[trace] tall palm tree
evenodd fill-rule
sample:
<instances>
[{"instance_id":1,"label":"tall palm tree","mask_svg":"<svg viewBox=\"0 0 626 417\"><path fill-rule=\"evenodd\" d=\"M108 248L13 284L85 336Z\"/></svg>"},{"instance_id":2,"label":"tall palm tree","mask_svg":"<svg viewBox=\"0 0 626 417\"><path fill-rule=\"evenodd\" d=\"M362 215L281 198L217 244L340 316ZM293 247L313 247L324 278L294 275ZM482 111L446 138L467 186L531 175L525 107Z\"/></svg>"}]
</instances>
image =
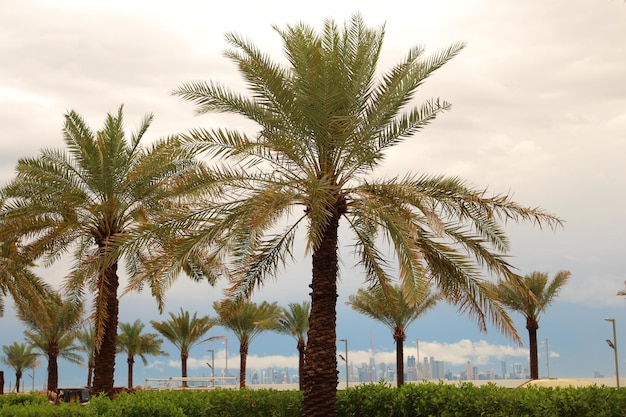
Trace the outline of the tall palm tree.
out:
<instances>
[{"instance_id":1,"label":"tall palm tree","mask_svg":"<svg viewBox=\"0 0 626 417\"><path fill-rule=\"evenodd\" d=\"M215 322L208 316L197 317L197 312L191 317L188 311L184 311L181 307L179 315L176 315L170 312L170 319L160 322L151 320L150 322L154 329L177 347L180 352L181 362L181 377L187 378L187 360L192 347L201 342L201 337L214 326ZM187 386L186 381L183 381L183 386Z\"/></svg>"},{"instance_id":2,"label":"tall palm tree","mask_svg":"<svg viewBox=\"0 0 626 417\"><path fill-rule=\"evenodd\" d=\"M283 309L281 316L278 322L277 332L293 336L297 342L297 349L299 353L299 389L303 390L303 373L305 362L306 340L306 335L309 326L310 302L306 301L301 303L289 303L288 309Z\"/></svg>"},{"instance_id":3,"label":"tall palm tree","mask_svg":"<svg viewBox=\"0 0 626 417\"><path fill-rule=\"evenodd\" d=\"M551 303L558 294L560 290L568 281L571 275L569 271L562 270L556 273L550 282L548 274L535 271L523 277L524 287L520 287L517 283L509 280L501 280L495 285L496 293L501 302L508 308L514 311L521 313L526 319L526 326L529 336L530 374L531 379L539 379L538 359L537 331L539 327L539 316Z\"/></svg>"},{"instance_id":4,"label":"tall palm tree","mask_svg":"<svg viewBox=\"0 0 626 417\"><path fill-rule=\"evenodd\" d=\"M379 286L365 290L360 288L356 295L350 295L347 303L356 311L381 322L391 330L396 344L396 378L398 388L404 384L404 361L403 344L406 339L406 330L411 323L436 306L441 299L441 294L432 294L430 289L425 286L417 291L397 285L392 285L387 288Z\"/></svg>"},{"instance_id":5,"label":"tall palm tree","mask_svg":"<svg viewBox=\"0 0 626 417\"><path fill-rule=\"evenodd\" d=\"M211 180L217 184L215 197L207 199L206 206L166 225L174 229L185 228L188 239L168 254L181 259L195 247L206 244L213 253L231 253L234 261L232 296L245 297L267 280L275 278L277 269L293 258L293 247L302 225L305 229L306 252L312 254L311 304L304 377L304 416L336 416L337 365L336 350L336 318L339 230L340 222L355 235L354 250L371 284L390 281L387 265L392 259L380 245L389 242L399 263L400 281L410 281L421 275L429 276L446 298L475 319L484 331L488 320L505 333L520 340L504 308L490 298L485 289L485 273L503 277L513 274L504 255L510 247L501 220L522 221L558 226L561 220L541 210L516 204L510 195L490 195L486 190L474 188L458 178L410 174L394 178L367 178L384 162L385 151L409 139L451 106L438 98L414 107L411 99L428 77L460 52L464 44L455 44L428 58L421 47L412 48L401 62L382 75L377 68L385 30L368 28L357 13L341 28L332 20L326 20L321 33L303 22L277 31L282 40L287 64L275 62L243 36L228 33L227 40L234 48L225 54L237 65L249 89L250 96L234 92L219 83L196 81L183 84L173 93L197 105L197 113L226 112L241 115L260 126L254 135L231 129L193 129L184 138L191 148L223 160L223 166L217 165Z\"/></svg>"},{"instance_id":6,"label":"tall palm tree","mask_svg":"<svg viewBox=\"0 0 626 417\"><path fill-rule=\"evenodd\" d=\"M21 158L16 165L16 176L2 191L6 200L1 212L0 239L6 236L17 241L23 238L26 252L30 259L43 258L44 264L49 264L70 252L76 261L65 286L77 296L82 296L86 290L94 293L93 321L96 333L96 345L93 389L97 392L111 392L113 386L118 320L118 261L124 259L130 277L140 271L147 252L144 247L130 249L123 244L133 230L150 221L166 207L172 204L173 198L185 193L187 175L199 164L183 150L176 139L158 140L147 148L139 145L153 118L149 114L128 140L123 127L123 106L116 113L107 115L103 129L93 132L78 113L71 111L66 114L63 135L67 150L43 149L37 158ZM160 287L152 287L152 293L158 297L164 289Z\"/></svg>"},{"instance_id":7,"label":"tall palm tree","mask_svg":"<svg viewBox=\"0 0 626 417\"><path fill-rule=\"evenodd\" d=\"M35 367L36 366L38 354L33 351L33 347L24 343L19 343L15 342L11 345L4 345L2 348L5 356L0 357L0 361L5 364L14 369L16 378L15 390L19 393L21 380L24 370Z\"/></svg>"},{"instance_id":8,"label":"tall palm tree","mask_svg":"<svg viewBox=\"0 0 626 417\"><path fill-rule=\"evenodd\" d=\"M34 305L16 305L19 319L24 322L27 328L25 332L26 341L46 356L48 362L47 371L47 390L55 393L58 385L58 359L62 358L73 363L81 363L81 356L76 353L79 348L73 343L78 335L84 312L83 302L70 299L64 299L57 293L51 293L41 302ZM39 304L43 308L36 308Z\"/></svg>"},{"instance_id":9,"label":"tall palm tree","mask_svg":"<svg viewBox=\"0 0 626 417\"><path fill-rule=\"evenodd\" d=\"M134 357L138 356L142 359L144 366L147 366L147 356L167 355L168 354L160 349L163 342L156 333L148 333L142 334L145 325L139 320L137 320L133 323L120 323L120 333L118 336L118 353L127 353L128 375L128 388L133 388L133 379Z\"/></svg>"},{"instance_id":10,"label":"tall palm tree","mask_svg":"<svg viewBox=\"0 0 626 417\"><path fill-rule=\"evenodd\" d=\"M87 382L86 386L91 387L92 383L92 379L94 366L95 356L96 343L95 336L95 331L92 324L84 325L77 335L77 341L79 346L79 350L85 353L87 361L88 374L87 378Z\"/></svg>"},{"instance_id":11,"label":"tall palm tree","mask_svg":"<svg viewBox=\"0 0 626 417\"><path fill-rule=\"evenodd\" d=\"M226 300L222 302L214 302L213 306L218 316L217 323L222 326L232 331L238 339L240 346L239 350L240 356L240 388L246 388L246 375L247 357L250 343L257 335L266 330L274 330L281 315L281 308L275 303L268 303L266 300L259 304L248 301L232 300Z\"/></svg>"}]
</instances>

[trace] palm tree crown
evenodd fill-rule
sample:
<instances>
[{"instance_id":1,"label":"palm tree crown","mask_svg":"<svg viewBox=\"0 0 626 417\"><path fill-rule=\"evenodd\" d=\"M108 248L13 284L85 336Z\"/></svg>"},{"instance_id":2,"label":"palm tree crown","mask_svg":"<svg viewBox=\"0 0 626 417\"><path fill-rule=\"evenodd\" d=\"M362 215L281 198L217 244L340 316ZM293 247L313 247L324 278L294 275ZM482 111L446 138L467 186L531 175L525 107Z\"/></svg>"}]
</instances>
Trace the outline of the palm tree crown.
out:
<instances>
[{"instance_id":1,"label":"palm tree crown","mask_svg":"<svg viewBox=\"0 0 626 417\"><path fill-rule=\"evenodd\" d=\"M198 163L180 147L175 139L160 140L145 148L139 145L153 118L148 115L128 140L123 128L123 107L117 113L107 115L102 131L93 132L78 113L71 111L66 114L63 135L67 150L43 149L38 157L19 159L16 169L17 175L3 190L5 201L1 214L0 236L26 241L25 252L30 259L43 258L44 264L50 264L66 253L72 253L76 261L65 286L79 297L87 290L95 293L93 315L96 337L94 388L95 392L108 392L112 390L118 320L118 261L124 258L130 277L138 273L146 256L145 248L129 248L123 244L132 230L151 221L168 206L172 204L173 198L185 194L188 176ZM163 288L154 281L152 291L162 307L161 298Z\"/></svg>"},{"instance_id":2,"label":"palm tree crown","mask_svg":"<svg viewBox=\"0 0 626 417\"><path fill-rule=\"evenodd\" d=\"M514 311L521 313L526 319L526 327L529 333L530 369L531 379L539 379L538 361L537 331L539 327L539 316L551 303L558 294L560 290L568 281L571 275L570 271L559 271L550 282L548 274L535 271L523 277L522 281L525 286L519 286L517 282L506 280L499 281L495 287L497 296L505 306Z\"/></svg>"},{"instance_id":3,"label":"palm tree crown","mask_svg":"<svg viewBox=\"0 0 626 417\"><path fill-rule=\"evenodd\" d=\"M291 259L299 226L305 226L307 251L312 254L312 299L305 368L304 416L336 416L337 363L336 352L336 317L339 229L340 220L355 236L354 250L371 283L390 282L388 260L378 244L389 241L399 262L400 280L417 283L416 277L429 276L448 300L473 316L484 330L488 319L508 335L517 335L507 314L484 290L484 272L505 276L512 274L503 254L510 247L499 219L525 220L556 225L561 221L541 210L517 205L509 195L489 195L485 190L472 188L461 179L411 174L396 178L366 178L381 164L388 149L410 138L451 106L438 98L412 107L413 96L427 78L460 52L464 44L455 44L427 58L422 47L412 47L401 62L380 76L377 66L385 30L367 28L360 15L356 15L342 28L328 19L319 33L303 22L277 31L283 42L286 66L275 62L244 37L228 33L227 40L234 48L225 55L234 61L247 84L250 96L239 94L215 82L188 82L173 92L196 105L199 113L217 111L242 115L260 126L254 135L230 129L193 129L185 138L191 148L225 160L209 178L216 194L203 208L168 226L188 228L188 241L171 254L183 258L197 246L208 245L216 252L227 250L234 256L233 294L244 298L267 279L275 277L278 268Z\"/></svg>"},{"instance_id":4,"label":"palm tree crown","mask_svg":"<svg viewBox=\"0 0 626 417\"><path fill-rule=\"evenodd\" d=\"M15 241L9 242L4 242L0 241L0 318L4 313L4 296L11 295L16 304L31 305L45 295L51 289L42 280L31 271L33 264L19 249Z\"/></svg>"},{"instance_id":5,"label":"palm tree crown","mask_svg":"<svg viewBox=\"0 0 626 417\"><path fill-rule=\"evenodd\" d=\"M179 314L176 315L170 312L170 319L161 322L155 321L149 321L154 329L177 347L180 352L181 362L181 375L183 378L187 377L187 360L192 347L201 342L201 337L213 327L215 323L207 316L198 317L196 312L192 316L181 308ZM184 386L187 386L186 382L182 382Z\"/></svg>"}]
</instances>

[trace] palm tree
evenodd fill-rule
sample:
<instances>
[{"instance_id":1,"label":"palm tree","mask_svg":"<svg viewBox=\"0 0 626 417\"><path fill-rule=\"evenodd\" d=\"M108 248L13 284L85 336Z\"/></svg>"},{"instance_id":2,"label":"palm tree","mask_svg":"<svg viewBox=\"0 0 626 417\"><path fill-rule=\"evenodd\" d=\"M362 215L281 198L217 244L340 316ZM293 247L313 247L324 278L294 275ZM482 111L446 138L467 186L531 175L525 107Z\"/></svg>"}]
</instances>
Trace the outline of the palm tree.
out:
<instances>
[{"instance_id":1,"label":"palm tree","mask_svg":"<svg viewBox=\"0 0 626 417\"><path fill-rule=\"evenodd\" d=\"M152 120L152 115L147 116L128 140L123 128L123 105L116 114L107 115L103 129L97 132L91 130L80 115L73 111L66 113L63 134L67 150L43 149L37 158L22 158L17 163L16 176L2 191L6 200L1 212L0 239L7 241L5 237L26 242L25 252L30 259L43 258L44 264L50 264L69 252L77 260L65 285L78 297L86 291L94 292L93 322L96 333L96 346L93 390L97 392L111 392L113 386L118 320L118 262L123 259L127 265L129 276L134 276L140 271L149 243L143 240L141 248L124 246L124 242L134 229L150 221L172 203L173 198L185 193L187 175L199 164L183 150L176 139L159 140L147 148L139 145ZM152 291L161 304L162 287L153 286Z\"/></svg>"},{"instance_id":2,"label":"palm tree","mask_svg":"<svg viewBox=\"0 0 626 417\"><path fill-rule=\"evenodd\" d=\"M70 299L64 299L57 293L50 293L44 300L34 305L16 305L19 319L24 322L27 328L25 332L26 341L46 356L48 362L47 373L47 390L55 393L58 385L58 359L62 358L74 363L81 363L81 357L75 352L80 348L73 344L79 332L79 327L82 322L84 311L83 302ZM43 308L36 308L39 304Z\"/></svg>"},{"instance_id":3,"label":"palm tree","mask_svg":"<svg viewBox=\"0 0 626 417\"><path fill-rule=\"evenodd\" d=\"M305 362L306 340L306 335L309 326L310 302L306 301L301 303L289 303L288 309L284 309L278 322L277 332L293 336L297 341L297 349L299 353L299 389L303 390L303 373Z\"/></svg>"},{"instance_id":4,"label":"palm tree","mask_svg":"<svg viewBox=\"0 0 626 417\"><path fill-rule=\"evenodd\" d=\"M233 332L239 341L240 347L239 351L240 355L240 388L246 388L246 375L247 357L250 343L257 335L266 330L274 330L280 317L281 311L280 307L275 303L270 303L263 301L260 305L249 301L231 300L226 300L221 302L214 302L213 306L218 316L217 323Z\"/></svg>"},{"instance_id":5,"label":"palm tree","mask_svg":"<svg viewBox=\"0 0 626 417\"><path fill-rule=\"evenodd\" d=\"M33 347L24 343L19 343L15 342L11 345L4 345L2 348L4 353L4 357L0 357L0 361L5 364L14 369L16 378L15 390L19 393L20 387L20 382L24 370L35 367L36 366L38 354L32 351Z\"/></svg>"},{"instance_id":6,"label":"palm tree","mask_svg":"<svg viewBox=\"0 0 626 417\"><path fill-rule=\"evenodd\" d=\"M568 281L571 275L569 271L558 271L550 282L548 274L535 271L523 277L523 281L525 287L518 286L517 283L505 280L500 280L495 287L497 295L502 303L511 310L521 313L526 319L526 328L529 334L530 367L531 379L539 379L538 359L537 331L539 327L539 316L555 298L558 294L560 290Z\"/></svg>"},{"instance_id":7,"label":"palm tree","mask_svg":"<svg viewBox=\"0 0 626 417\"><path fill-rule=\"evenodd\" d=\"M96 345L95 336L95 331L92 324L83 326L83 328L79 332L77 336L77 341L79 345L79 350L85 353L87 361L88 374L87 378L87 382L86 386L90 388L92 384L93 368L94 370L95 352Z\"/></svg>"},{"instance_id":8,"label":"palm tree","mask_svg":"<svg viewBox=\"0 0 626 417\"><path fill-rule=\"evenodd\" d=\"M420 47L412 48L401 62L382 75L376 67L383 41L384 29L369 29L357 13L342 29L330 18L319 33L304 22L277 31L282 40L287 64L277 63L242 36L228 33L227 40L234 48L225 55L236 63L252 95L246 96L214 82L195 81L183 84L173 93L196 104L198 113L217 111L241 115L260 126L254 135L231 129L194 129L183 138L191 148L222 160L210 178L216 186L214 198L207 198L206 206L164 226L176 230L184 229L188 238L172 252L158 254L182 259L195 247L205 245L215 256L229 252L235 265L231 295L243 299L268 279L274 279L279 268L292 259L297 233L304 225L307 253L312 254L311 304L304 376L304 416L336 416L337 365L336 348L336 318L339 230L340 222L355 235L354 251L370 283L389 282L388 265L392 258L378 245L389 242L399 263L400 281L412 281L416 276L427 275L448 300L473 317L484 331L488 320L507 335L520 340L504 308L490 298L485 289L485 275L506 276L513 274L505 256L510 246L501 220L525 221L557 227L562 221L542 210L516 204L510 195L490 195L486 190L474 188L458 178L410 174L394 178L368 178L383 162L386 150L409 139L451 106L438 98L416 107L410 102L425 79L460 52L464 44L456 44L427 58Z\"/></svg>"},{"instance_id":9,"label":"palm tree","mask_svg":"<svg viewBox=\"0 0 626 417\"><path fill-rule=\"evenodd\" d=\"M431 309L435 307L442 298L440 294L431 294L429 287L420 288L416 291L396 285L392 285L387 288L379 286L365 290L359 289L356 295L351 295L347 303L356 311L381 322L391 330L396 344L396 363L397 387L403 386L404 381L404 361L403 344L406 339L406 330L411 323Z\"/></svg>"},{"instance_id":10,"label":"palm tree","mask_svg":"<svg viewBox=\"0 0 626 417\"><path fill-rule=\"evenodd\" d=\"M142 334L144 325L139 319L132 323L120 323L120 333L118 337L118 353L127 353L128 375L128 388L133 388L133 374L134 360L135 354L142 359L144 366L147 366L147 356L167 355L167 353L161 350L163 340L159 338L157 334L151 333Z\"/></svg>"},{"instance_id":11,"label":"palm tree","mask_svg":"<svg viewBox=\"0 0 626 417\"><path fill-rule=\"evenodd\" d=\"M179 315L176 315L170 312L170 319L162 322L150 321L153 328L178 348L180 352L181 362L181 377L187 378L187 360L189 356L190 349L201 341L201 337L213 327L215 323L207 316L197 317L197 312L191 317L188 311L184 311L181 307ZM183 381L183 387L187 386L186 381Z\"/></svg>"}]
</instances>

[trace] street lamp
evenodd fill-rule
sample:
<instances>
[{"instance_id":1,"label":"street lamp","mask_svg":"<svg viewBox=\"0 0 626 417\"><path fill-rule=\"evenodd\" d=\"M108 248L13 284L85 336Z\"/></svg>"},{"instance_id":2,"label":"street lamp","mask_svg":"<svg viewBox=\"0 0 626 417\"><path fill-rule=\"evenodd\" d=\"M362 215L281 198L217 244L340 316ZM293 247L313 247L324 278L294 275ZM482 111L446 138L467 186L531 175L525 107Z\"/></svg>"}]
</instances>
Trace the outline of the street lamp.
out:
<instances>
[{"instance_id":1,"label":"street lamp","mask_svg":"<svg viewBox=\"0 0 626 417\"><path fill-rule=\"evenodd\" d=\"M345 344L345 358L341 358L344 359L346 366L345 364L346 370L346 390L349 386L349 373L348 354L348 340L346 339L339 339L340 342L344 342Z\"/></svg>"},{"instance_id":2,"label":"street lamp","mask_svg":"<svg viewBox=\"0 0 626 417\"><path fill-rule=\"evenodd\" d=\"M228 340L227 336L214 336L207 339L205 340L207 341L222 340L224 340L225 348L225 369L226 377L228 377Z\"/></svg>"},{"instance_id":3,"label":"street lamp","mask_svg":"<svg viewBox=\"0 0 626 417\"><path fill-rule=\"evenodd\" d=\"M604 320L612 323L613 337L613 341L606 339L607 344L613 349L614 353L615 362L616 380L617 388L620 388L618 361L617 339L616 338L616 326L614 318L605 318Z\"/></svg>"},{"instance_id":4,"label":"street lamp","mask_svg":"<svg viewBox=\"0 0 626 417\"><path fill-rule=\"evenodd\" d=\"M214 376L214 351L215 350L211 349L207 351L211 353L211 364L206 364L211 368L212 374L211 372L212 382L212 386L214 389L214 381L215 383Z\"/></svg>"}]
</instances>

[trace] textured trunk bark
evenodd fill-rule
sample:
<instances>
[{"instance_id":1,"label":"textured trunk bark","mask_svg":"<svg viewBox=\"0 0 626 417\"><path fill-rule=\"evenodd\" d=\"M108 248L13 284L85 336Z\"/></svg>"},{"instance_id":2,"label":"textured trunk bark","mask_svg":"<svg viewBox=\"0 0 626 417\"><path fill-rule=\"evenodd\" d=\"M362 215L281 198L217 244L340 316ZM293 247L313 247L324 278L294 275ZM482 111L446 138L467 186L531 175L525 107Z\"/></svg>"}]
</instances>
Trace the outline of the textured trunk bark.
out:
<instances>
[{"instance_id":1,"label":"textured trunk bark","mask_svg":"<svg viewBox=\"0 0 626 417\"><path fill-rule=\"evenodd\" d=\"M241 343L240 346L240 373L239 377L240 381L240 388L246 388L246 369L247 363L248 347L249 347L247 343Z\"/></svg>"},{"instance_id":2,"label":"textured trunk bark","mask_svg":"<svg viewBox=\"0 0 626 417\"><path fill-rule=\"evenodd\" d=\"M529 339L530 361L530 375L531 379L539 379L538 364L538 356L537 335L537 331L539 327L537 321L533 319L527 319L526 327L529 333Z\"/></svg>"},{"instance_id":3,"label":"textured trunk bark","mask_svg":"<svg viewBox=\"0 0 626 417\"><path fill-rule=\"evenodd\" d=\"M306 346L304 340L299 339L297 345L297 349L299 353L299 369L298 367L299 373L299 391L303 391L304 387L304 383L303 374L305 367L305 354Z\"/></svg>"},{"instance_id":4,"label":"textured trunk bark","mask_svg":"<svg viewBox=\"0 0 626 417\"><path fill-rule=\"evenodd\" d=\"M337 250L339 214L335 214L325 230L320 246L313 253L313 269L311 287L311 308L307 341L306 356L304 376L304 417L333 417L337 415L337 402L336 393L338 381L338 376L336 352L336 317L337 289L338 257Z\"/></svg>"},{"instance_id":5,"label":"textured trunk bark","mask_svg":"<svg viewBox=\"0 0 626 417\"><path fill-rule=\"evenodd\" d=\"M184 378L188 377L187 376L187 364L188 354L186 353L181 353L181 376ZM188 386L187 381L183 381L182 385L183 387L187 387Z\"/></svg>"},{"instance_id":6,"label":"textured trunk bark","mask_svg":"<svg viewBox=\"0 0 626 417\"><path fill-rule=\"evenodd\" d=\"M133 375L134 361L134 357L132 356L128 356L127 360L128 368L128 387L130 390L133 386Z\"/></svg>"},{"instance_id":7,"label":"textured trunk bark","mask_svg":"<svg viewBox=\"0 0 626 417\"><path fill-rule=\"evenodd\" d=\"M19 393L20 391L20 383L22 374L20 373L16 373L16 383L15 387L16 393Z\"/></svg>"},{"instance_id":8,"label":"textured trunk bark","mask_svg":"<svg viewBox=\"0 0 626 417\"><path fill-rule=\"evenodd\" d=\"M404 382L404 376L403 372L404 368L403 355L403 348L404 338L399 337L395 338L396 344L396 370L397 374L396 378L397 382L397 387L401 387Z\"/></svg>"},{"instance_id":9,"label":"textured trunk bark","mask_svg":"<svg viewBox=\"0 0 626 417\"><path fill-rule=\"evenodd\" d=\"M47 354L48 358L47 379L47 390L55 393L58 386L58 346L54 345L55 346L49 346Z\"/></svg>"},{"instance_id":10,"label":"textured trunk bark","mask_svg":"<svg viewBox=\"0 0 626 417\"><path fill-rule=\"evenodd\" d=\"M117 263L106 268L104 272L103 283L100 290L99 297L103 297L106 303L107 316L105 321L102 342L99 348L95 350L94 361L93 391L97 393L104 393L108 395L112 394L113 390L116 351L119 301L118 303L117 292L119 284L119 279L117 275Z\"/></svg>"},{"instance_id":11,"label":"textured trunk bark","mask_svg":"<svg viewBox=\"0 0 626 417\"><path fill-rule=\"evenodd\" d=\"M89 362L88 364L88 368L87 385L85 386L90 387L92 386L93 371L94 371L95 364L93 362Z\"/></svg>"}]
</instances>

